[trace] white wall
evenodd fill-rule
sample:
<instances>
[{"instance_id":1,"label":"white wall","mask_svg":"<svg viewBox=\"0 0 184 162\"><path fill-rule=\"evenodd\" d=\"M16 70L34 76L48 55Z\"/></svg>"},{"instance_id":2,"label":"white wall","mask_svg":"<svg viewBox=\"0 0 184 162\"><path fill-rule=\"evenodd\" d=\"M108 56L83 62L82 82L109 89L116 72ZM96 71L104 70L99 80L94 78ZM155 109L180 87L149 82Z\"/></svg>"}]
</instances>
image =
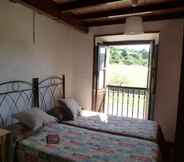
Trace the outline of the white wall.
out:
<instances>
[{"instance_id":1,"label":"white wall","mask_svg":"<svg viewBox=\"0 0 184 162\"><path fill-rule=\"evenodd\" d=\"M93 55L93 36L89 34L89 35L78 33L74 38L73 36L74 41L73 46L72 44L74 51L73 50L72 67L72 96L86 109L91 109L91 105L92 87L92 83Z\"/></svg>"},{"instance_id":2,"label":"white wall","mask_svg":"<svg viewBox=\"0 0 184 162\"><path fill-rule=\"evenodd\" d=\"M67 25L57 22L45 16L38 14L36 16L36 45L33 44L33 20L33 11L19 4L15 4L6 0L1 0L0 3L0 80L15 80L13 79L31 80L32 77L37 77L44 78L48 76L55 75L59 75L65 73L67 81L66 82L66 92L69 97L71 94L71 89L72 57L72 46L73 38L77 32L72 28Z\"/></svg>"},{"instance_id":3,"label":"white wall","mask_svg":"<svg viewBox=\"0 0 184 162\"><path fill-rule=\"evenodd\" d=\"M148 22L144 24L145 31L160 31L160 46L159 51L158 72L158 76L156 96L155 118L161 126L168 141L174 141L176 121L177 107L179 88L180 69L182 49L183 25L183 20L171 20L173 21L168 21ZM92 38L81 41L76 42L76 46L80 47L77 55L74 56L73 63L73 69L72 89L75 89L75 93L72 95L77 97L79 102L81 102L84 107L88 109L91 108L91 96L92 90L91 85L93 58L93 46L90 45L93 44ZM114 25L110 26L95 27L90 30L91 35L99 35L108 34L123 33L123 25ZM82 44L85 46L80 46ZM80 48L84 48L82 50Z\"/></svg>"}]
</instances>

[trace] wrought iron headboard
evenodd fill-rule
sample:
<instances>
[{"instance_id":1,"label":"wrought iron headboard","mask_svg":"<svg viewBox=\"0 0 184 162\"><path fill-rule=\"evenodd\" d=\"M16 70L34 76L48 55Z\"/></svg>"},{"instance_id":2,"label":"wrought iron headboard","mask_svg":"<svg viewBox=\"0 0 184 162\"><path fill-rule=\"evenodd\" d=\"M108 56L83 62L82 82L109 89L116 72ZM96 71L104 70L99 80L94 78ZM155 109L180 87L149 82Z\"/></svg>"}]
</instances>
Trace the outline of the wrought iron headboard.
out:
<instances>
[{"instance_id":1,"label":"wrought iron headboard","mask_svg":"<svg viewBox=\"0 0 184 162\"><path fill-rule=\"evenodd\" d=\"M39 107L40 108L44 111L48 111L54 107L58 105L58 100L62 98L65 98L65 77L63 74L61 77L57 76L53 76L45 79L39 82L35 81L33 85L33 87L38 87L38 96L39 100L34 103L37 103ZM39 83L38 84L38 85L35 84ZM37 98L35 97L34 97L35 99Z\"/></svg>"},{"instance_id":2,"label":"wrought iron headboard","mask_svg":"<svg viewBox=\"0 0 184 162\"><path fill-rule=\"evenodd\" d=\"M61 77L57 76L53 76L45 79L39 82L39 78L33 78L32 83L25 81L18 80L5 82L0 82L0 127L4 128L16 122L14 115L19 112L25 111L30 109L33 107L38 107L45 111L47 111L54 107L58 105L58 99L63 98L65 98L65 77L63 74Z\"/></svg>"},{"instance_id":3,"label":"wrought iron headboard","mask_svg":"<svg viewBox=\"0 0 184 162\"><path fill-rule=\"evenodd\" d=\"M0 127L6 127L11 124L12 124L15 122L15 118L12 116L18 112L30 109L32 106L32 83L25 81L15 80L17 81L0 82Z\"/></svg>"}]
</instances>

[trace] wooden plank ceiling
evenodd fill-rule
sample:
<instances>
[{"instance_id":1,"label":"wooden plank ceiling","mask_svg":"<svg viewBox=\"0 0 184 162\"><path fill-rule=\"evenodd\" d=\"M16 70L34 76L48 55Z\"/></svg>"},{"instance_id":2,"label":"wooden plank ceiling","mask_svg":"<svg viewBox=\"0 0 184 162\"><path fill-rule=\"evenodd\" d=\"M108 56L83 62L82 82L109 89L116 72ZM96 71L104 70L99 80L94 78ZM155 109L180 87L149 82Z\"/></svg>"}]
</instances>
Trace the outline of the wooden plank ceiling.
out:
<instances>
[{"instance_id":1,"label":"wooden plank ceiling","mask_svg":"<svg viewBox=\"0 0 184 162\"><path fill-rule=\"evenodd\" d=\"M182 18L184 17L184 0L12 0L21 3L28 5L41 11L55 18L63 21L83 32L87 33L89 27L94 26L109 25L116 24L120 24L124 22L126 17L136 15L142 16L144 21L149 21L169 19Z\"/></svg>"}]
</instances>

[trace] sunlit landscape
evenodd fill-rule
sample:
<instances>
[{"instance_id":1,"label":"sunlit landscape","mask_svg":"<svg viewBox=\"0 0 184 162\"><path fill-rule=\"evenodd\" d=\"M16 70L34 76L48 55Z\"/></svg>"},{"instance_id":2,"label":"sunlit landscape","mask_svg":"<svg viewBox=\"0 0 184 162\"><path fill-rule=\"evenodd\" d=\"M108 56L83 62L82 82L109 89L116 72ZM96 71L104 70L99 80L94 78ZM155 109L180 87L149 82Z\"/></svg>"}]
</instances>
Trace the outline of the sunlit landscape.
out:
<instances>
[{"instance_id":1,"label":"sunlit landscape","mask_svg":"<svg viewBox=\"0 0 184 162\"><path fill-rule=\"evenodd\" d=\"M134 118L145 119L147 118L148 106L148 91L147 86L150 56L149 54L150 46L148 45L129 45L127 46L114 46L110 48L108 56L108 60L106 74L106 82L108 86L106 94L105 103L105 112L112 115L128 117Z\"/></svg>"},{"instance_id":2,"label":"sunlit landscape","mask_svg":"<svg viewBox=\"0 0 184 162\"><path fill-rule=\"evenodd\" d=\"M125 46L114 46L110 48L109 61L107 68L107 84L112 85L117 85L135 87L147 87L148 70L149 56L149 45L127 45Z\"/></svg>"}]
</instances>

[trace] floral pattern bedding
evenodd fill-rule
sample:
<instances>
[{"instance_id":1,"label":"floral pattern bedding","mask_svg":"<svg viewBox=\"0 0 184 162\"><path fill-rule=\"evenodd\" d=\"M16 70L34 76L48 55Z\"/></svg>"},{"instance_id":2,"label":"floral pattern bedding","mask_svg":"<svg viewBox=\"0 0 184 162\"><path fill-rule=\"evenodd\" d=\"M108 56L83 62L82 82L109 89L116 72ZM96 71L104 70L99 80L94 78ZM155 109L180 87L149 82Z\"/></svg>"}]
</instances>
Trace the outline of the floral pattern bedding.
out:
<instances>
[{"instance_id":1,"label":"floral pattern bedding","mask_svg":"<svg viewBox=\"0 0 184 162\"><path fill-rule=\"evenodd\" d=\"M125 136L134 137L138 138L157 142L159 137L159 127L157 123L158 122L147 120L142 120L129 118L110 116L112 115L107 115L103 113L99 113L90 111L83 111L80 117L79 117L73 121L66 121L62 123L67 124L79 127L93 130L98 131L100 131L117 135L121 135Z\"/></svg>"},{"instance_id":2,"label":"floral pattern bedding","mask_svg":"<svg viewBox=\"0 0 184 162\"><path fill-rule=\"evenodd\" d=\"M36 134L25 139L20 142L17 147L17 152L18 162L156 162L159 158L159 149L157 144L153 142L127 137L111 135L111 134L104 133L92 131L85 129L70 126L62 124L52 124L52 125L44 127L41 131ZM61 141L57 144L47 144L46 140L47 134L58 134Z\"/></svg>"}]
</instances>

